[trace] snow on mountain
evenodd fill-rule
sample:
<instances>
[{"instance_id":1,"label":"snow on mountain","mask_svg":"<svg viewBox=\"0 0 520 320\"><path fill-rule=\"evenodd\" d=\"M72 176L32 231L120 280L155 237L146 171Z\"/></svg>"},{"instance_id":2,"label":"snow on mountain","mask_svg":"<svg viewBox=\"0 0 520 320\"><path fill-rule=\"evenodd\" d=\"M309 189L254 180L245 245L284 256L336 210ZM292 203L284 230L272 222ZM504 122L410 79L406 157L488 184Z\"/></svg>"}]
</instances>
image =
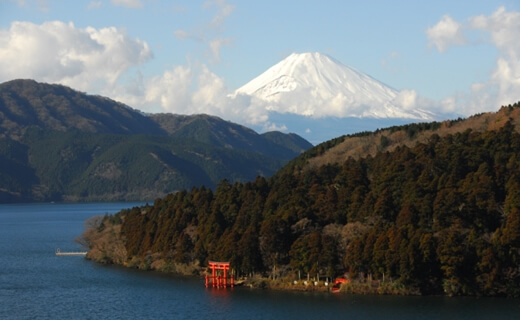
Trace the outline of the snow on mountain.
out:
<instances>
[{"instance_id":1,"label":"snow on mountain","mask_svg":"<svg viewBox=\"0 0 520 320\"><path fill-rule=\"evenodd\" d=\"M414 99L413 94L410 98L409 92L400 92L365 74L334 59L327 55L319 53L294 53L289 56L240 88L236 90L233 96L241 95L249 95L265 103L267 110L282 113L290 113L318 118L329 117L394 118L428 120L433 119L433 114L413 107L409 100Z\"/></svg>"}]
</instances>

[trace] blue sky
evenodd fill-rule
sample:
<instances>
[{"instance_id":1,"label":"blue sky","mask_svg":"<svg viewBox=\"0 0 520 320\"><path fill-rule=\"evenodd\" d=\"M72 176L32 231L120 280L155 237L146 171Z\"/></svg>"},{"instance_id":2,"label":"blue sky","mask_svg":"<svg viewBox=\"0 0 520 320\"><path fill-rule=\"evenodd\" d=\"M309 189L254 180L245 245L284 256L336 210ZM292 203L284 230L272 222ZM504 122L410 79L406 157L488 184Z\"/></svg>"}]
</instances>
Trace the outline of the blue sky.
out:
<instances>
[{"instance_id":1,"label":"blue sky","mask_svg":"<svg viewBox=\"0 0 520 320\"><path fill-rule=\"evenodd\" d=\"M48 83L61 83L88 93L105 95L147 112L170 112L184 114L207 113L247 125L260 125L263 120L265 130L270 129L268 118L262 111L227 101L226 96L293 52L321 52L368 74L394 88L414 92L416 106L438 112L451 112L466 116L479 112L496 110L500 105L520 101L520 0L502 0L417 1L413 0L377 1L320 0L250 1L215 0L205 1L119 0L85 1L21 0L0 0L0 82L18 78L31 78Z\"/></svg>"}]
</instances>

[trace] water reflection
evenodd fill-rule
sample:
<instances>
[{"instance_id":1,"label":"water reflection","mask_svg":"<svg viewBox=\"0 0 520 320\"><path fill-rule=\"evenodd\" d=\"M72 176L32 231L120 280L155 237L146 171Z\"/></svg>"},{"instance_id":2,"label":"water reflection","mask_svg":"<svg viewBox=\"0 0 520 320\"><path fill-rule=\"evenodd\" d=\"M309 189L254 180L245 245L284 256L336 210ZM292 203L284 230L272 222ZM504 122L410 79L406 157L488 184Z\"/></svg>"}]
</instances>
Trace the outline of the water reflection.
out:
<instances>
[{"instance_id":1,"label":"water reflection","mask_svg":"<svg viewBox=\"0 0 520 320\"><path fill-rule=\"evenodd\" d=\"M83 230L83 221L91 216L116 211L118 205L92 204L74 205L26 205L0 206L0 319L190 319L319 319L323 318L376 319L520 319L520 300L511 299L423 297L364 296L324 293L311 293L272 291L239 287L222 289L204 286L204 279L196 277L188 278L100 265L87 261L80 257L56 257L53 252L57 247L74 249L74 238Z\"/></svg>"},{"instance_id":2,"label":"water reflection","mask_svg":"<svg viewBox=\"0 0 520 320\"><path fill-rule=\"evenodd\" d=\"M217 288L211 287L205 288L203 283L201 282L201 286L205 291L207 299L208 308L210 313L216 316L222 317L227 314L233 314L233 301L232 296L234 292L234 288Z\"/></svg>"}]
</instances>

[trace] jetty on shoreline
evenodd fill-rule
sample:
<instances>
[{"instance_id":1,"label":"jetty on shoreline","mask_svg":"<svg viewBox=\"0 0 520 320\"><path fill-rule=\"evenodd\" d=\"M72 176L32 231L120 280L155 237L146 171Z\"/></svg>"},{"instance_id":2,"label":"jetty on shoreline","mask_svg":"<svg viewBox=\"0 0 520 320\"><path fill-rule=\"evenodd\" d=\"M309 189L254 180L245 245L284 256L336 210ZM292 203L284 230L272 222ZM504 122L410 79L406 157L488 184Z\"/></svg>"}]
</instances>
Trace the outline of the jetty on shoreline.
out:
<instances>
[{"instance_id":1,"label":"jetty on shoreline","mask_svg":"<svg viewBox=\"0 0 520 320\"><path fill-rule=\"evenodd\" d=\"M57 257L58 256L86 256L87 252L60 252L62 251L58 248L55 253Z\"/></svg>"}]
</instances>

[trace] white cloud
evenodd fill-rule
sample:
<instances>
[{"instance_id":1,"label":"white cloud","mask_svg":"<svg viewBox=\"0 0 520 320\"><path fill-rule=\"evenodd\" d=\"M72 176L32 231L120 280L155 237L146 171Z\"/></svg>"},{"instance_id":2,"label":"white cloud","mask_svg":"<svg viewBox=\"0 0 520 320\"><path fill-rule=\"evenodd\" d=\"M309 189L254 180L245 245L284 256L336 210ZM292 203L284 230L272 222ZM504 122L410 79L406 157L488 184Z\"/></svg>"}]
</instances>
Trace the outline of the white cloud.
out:
<instances>
[{"instance_id":1,"label":"white cloud","mask_svg":"<svg viewBox=\"0 0 520 320\"><path fill-rule=\"evenodd\" d=\"M389 71L393 74L397 74L402 73L407 71L405 65L407 64L403 64L403 57L401 53L400 52L392 51L386 57L381 60L381 66L385 69Z\"/></svg>"},{"instance_id":2,"label":"white cloud","mask_svg":"<svg viewBox=\"0 0 520 320\"><path fill-rule=\"evenodd\" d=\"M471 21L471 26L474 28L489 34L491 43L498 49L499 55L495 69L488 84L487 82L488 87L495 88L497 96L497 103L501 105L516 102L520 100L520 12L507 12L504 7L500 7L489 17L482 16L474 17Z\"/></svg>"},{"instance_id":3,"label":"white cloud","mask_svg":"<svg viewBox=\"0 0 520 320\"><path fill-rule=\"evenodd\" d=\"M217 12L208 26L211 29L218 29L223 27L225 20L234 10L235 6L229 4L224 0L216 0L214 1L206 1L203 5L203 9L208 9L214 6L217 7Z\"/></svg>"},{"instance_id":4,"label":"white cloud","mask_svg":"<svg viewBox=\"0 0 520 320\"><path fill-rule=\"evenodd\" d=\"M491 77L486 81L473 84L469 95L457 94L444 100L442 104L446 110L455 110L466 115L482 112L504 105L520 101L520 12L513 11L509 12L504 7L500 7L489 16L482 15L471 17L465 25L460 24L445 15L436 26L427 32L431 44L435 45L441 53L451 45L462 45L466 44L464 35L461 35L462 29L480 32L480 38L497 48L498 54L495 68L491 73ZM441 30L447 30L444 34ZM436 29L437 26L444 26Z\"/></svg>"},{"instance_id":5,"label":"white cloud","mask_svg":"<svg viewBox=\"0 0 520 320\"><path fill-rule=\"evenodd\" d=\"M491 35L491 41L499 48L508 51L512 49L517 52L520 47L520 43L518 41L520 26L520 12L508 12L504 7L500 7L489 17L482 15L474 17L470 19L470 26L475 29L481 30Z\"/></svg>"},{"instance_id":6,"label":"white cloud","mask_svg":"<svg viewBox=\"0 0 520 320\"><path fill-rule=\"evenodd\" d=\"M170 70L166 70L163 75L152 78L145 86L145 104L159 104L164 111L175 113L190 113L186 112L191 103L191 91L190 90L193 77L192 71L189 67L177 66Z\"/></svg>"},{"instance_id":7,"label":"white cloud","mask_svg":"<svg viewBox=\"0 0 520 320\"><path fill-rule=\"evenodd\" d=\"M205 65L177 65L156 76L145 79L137 68L134 76L129 75L129 70L151 59L153 55L147 43L138 39L131 39L123 31L113 27L98 29L90 27L78 28L72 23L52 21L41 24L26 22L13 22L9 29L0 29L0 82L21 78L29 78L48 83L60 83L82 91L98 93L126 103L133 107L152 112L169 112L186 114L203 113L213 114L242 123L262 123L268 120L267 113L258 103L249 97L230 98L223 80L215 74Z\"/></svg>"},{"instance_id":8,"label":"white cloud","mask_svg":"<svg viewBox=\"0 0 520 320\"><path fill-rule=\"evenodd\" d=\"M175 37L176 37L181 40L189 39L193 37L193 35L187 31L185 30L175 30L174 33ZM196 38L197 40L201 40L202 41L203 39Z\"/></svg>"},{"instance_id":9,"label":"white cloud","mask_svg":"<svg viewBox=\"0 0 520 320\"><path fill-rule=\"evenodd\" d=\"M190 113L208 113L235 119L231 105L227 102L227 89L222 78L219 77L208 69L207 65L203 65L198 68L197 73L195 90L191 96Z\"/></svg>"},{"instance_id":10,"label":"white cloud","mask_svg":"<svg viewBox=\"0 0 520 320\"><path fill-rule=\"evenodd\" d=\"M111 3L115 6L120 6L130 8L140 8L144 6L140 0L111 0Z\"/></svg>"},{"instance_id":11,"label":"white cloud","mask_svg":"<svg viewBox=\"0 0 520 320\"><path fill-rule=\"evenodd\" d=\"M174 31L174 35L181 40L191 39L192 40L203 43L208 47L208 52L213 58L213 62L220 62L220 54L222 47L233 43L233 39L229 38L223 37L225 21L231 14L234 10L235 6L229 4L224 0L217 0L213 1L207 1L201 6L205 10L216 8L216 11L211 21L202 26L198 26L191 31L180 29Z\"/></svg>"},{"instance_id":12,"label":"white cloud","mask_svg":"<svg viewBox=\"0 0 520 320\"><path fill-rule=\"evenodd\" d=\"M434 27L428 28L426 32L429 39L429 45L434 46L441 52L446 51L450 47L456 45L462 45L466 43L466 39L463 32L461 24L453 20L449 15L444 15L441 19Z\"/></svg>"},{"instance_id":13,"label":"white cloud","mask_svg":"<svg viewBox=\"0 0 520 320\"><path fill-rule=\"evenodd\" d=\"M10 0L10 2L15 2L20 7L34 7L41 11L46 13L50 11L49 6L49 4L47 0Z\"/></svg>"},{"instance_id":14,"label":"white cloud","mask_svg":"<svg viewBox=\"0 0 520 320\"><path fill-rule=\"evenodd\" d=\"M283 124L281 125L273 123L268 121L268 122L265 123L262 129L265 132L275 131L279 131L283 132L288 130L287 126ZM306 130L310 131L306 133L308 133L311 131L308 129Z\"/></svg>"},{"instance_id":15,"label":"white cloud","mask_svg":"<svg viewBox=\"0 0 520 320\"><path fill-rule=\"evenodd\" d=\"M9 1L14 2L18 4L18 6L22 7L26 5L26 0L11 0Z\"/></svg>"},{"instance_id":16,"label":"white cloud","mask_svg":"<svg viewBox=\"0 0 520 320\"><path fill-rule=\"evenodd\" d=\"M390 52L389 55L381 60L381 66L385 67L389 64L388 63L401 57L401 55L399 52L393 51L394 52Z\"/></svg>"},{"instance_id":17,"label":"white cloud","mask_svg":"<svg viewBox=\"0 0 520 320\"><path fill-rule=\"evenodd\" d=\"M203 113L215 115L231 121L248 125L260 126L266 129L283 129L287 127L269 122L269 112L265 107L265 102L247 95L230 96L223 79L214 74L205 64L197 65L175 66L168 70L164 71L162 75L147 80L137 79L131 86L125 87L119 86L107 95L136 108L149 112L164 112L180 114L198 114Z\"/></svg>"},{"instance_id":18,"label":"white cloud","mask_svg":"<svg viewBox=\"0 0 520 320\"><path fill-rule=\"evenodd\" d=\"M330 117L342 118L347 117L386 117L390 114L395 117L400 118L407 118L412 114L423 117L430 117L431 113L423 112L425 106L432 107L426 99L419 98L416 92L412 90L404 90L398 94L392 101L384 100L378 101L381 103L374 103L373 98L369 96L358 95L354 96L341 93L331 94L321 91L312 89L306 86L300 86L291 91L287 91L277 95L272 96L267 99L253 97L248 104L249 108L254 108L258 110L258 114L265 114L269 119L269 113L274 112L281 114L290 114L302 116L315 119Z\"/></svg>"},{"instance_id":19,"label":"white cloud","mask_svg":"<svg viewBox=\"0 0 520 320\"><path fill-rule=\"evenodd\" d=\"M441 106L441 110L446 113L453 113L457 112L458 108L457 107L457 99L453 96L449 97L448 97L442 100L440 104Z\"/></svg>"},{"instance_id":20,"label":"white cloud","mask_svg":"<svg viewBox=\"0 0 520 320\"><path fill-rule=\"evenodd\" d=\"M101 7L102 6L102 2L100 1L92 1L87 5L87 9L97 9Z\"/></svg>"},{"instance_id":21,"label":"white cloud","mask_svg":"<svg viewBox=\"0 0 520 320\"><path fill-rule=\"evenodd\" d=\"M111 96L128 104L146 111L155 112L167 112L187 114L205 113L217 115L230 120L245 123L258 123L267 121L267 112L256 104L251 97L238 97L232 98L228 97L228 90L225 85L223 79L214 74L206 65L194 63L193 65L177 65L150 79L134 79L131 84L125 87L121 86L112 89ZM214 10L212 19L188 29L177 29L173 33L178 40L191 40L202 43L207 49L208 54L212 57L211 62L220 62L222 48L232 44L233 40L229 38L223 37L225 21L236 8L223 0L205 1L201 10Z\"/></svg>"},{"instance_id":22,"label":"white cloud","mask_svg":"<svg viewBox=\"0 0 520 320\"><path fill-rule=\"evenodd\" d=\"M231 43L232 43L232 39L228 38L219 38L209 41L209 45L213 58L216 62L220 62L220 52L222 47Z\"/></svg>"},{"instance_id":23,"label":"white cloud","mask_svg":"<svg viewBox=\"0 0 520 320\"><path fill-rule=\"evenodd\" d=\"M404 89L399 92L394 100L395 103L400 106L405 110L412 110L417 107L418 93L414 90Z\"/></svg>"},{"instance_id":24,"label":"white cloud","mask_svg":"<svg viewBox=\"0 0 520 320\"><path fill-rule=\"evenodd\" d=\"M125 33L115 27L99 29L90 27L83 29L76 28L72 23L66 23L58 21L51 21L39 25L28 22L13 22L9 29L0 30L0 82L18 78L30 78L40 81L65 84L77 89L87 91L96 91L100 88L114 87L120 76L130 68L146 61L152 57L152 53L147 43L138 39L134 40L129 38Z\"/></svg>"}]
</instances>

